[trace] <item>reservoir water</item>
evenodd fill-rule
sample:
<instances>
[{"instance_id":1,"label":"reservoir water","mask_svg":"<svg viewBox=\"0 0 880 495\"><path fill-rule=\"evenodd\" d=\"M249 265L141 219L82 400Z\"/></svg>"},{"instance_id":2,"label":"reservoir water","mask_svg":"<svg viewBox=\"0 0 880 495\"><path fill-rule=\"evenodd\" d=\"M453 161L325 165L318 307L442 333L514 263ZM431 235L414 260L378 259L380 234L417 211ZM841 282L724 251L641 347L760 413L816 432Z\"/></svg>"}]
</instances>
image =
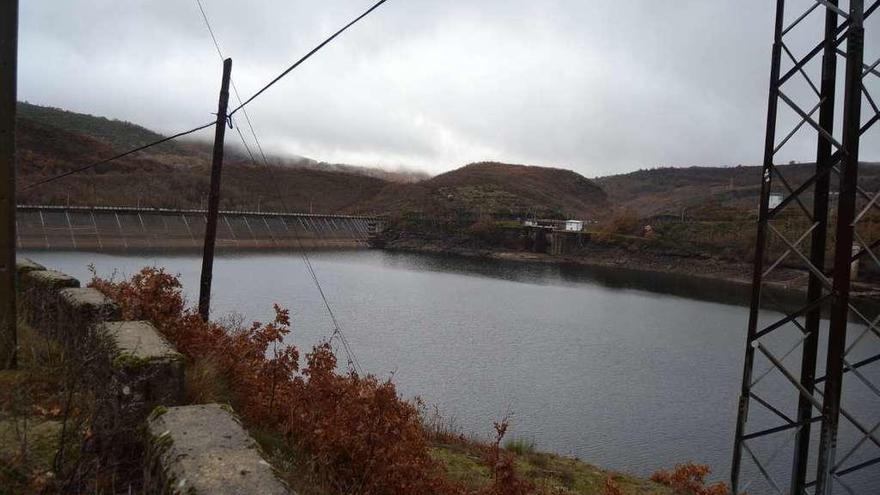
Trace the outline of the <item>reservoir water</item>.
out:
<instances>
[{"instance_id":1,"label":"reservoir water","mask_svg":"<svg viewBox=\"0 0 880 495\"><path fill-rule=\"evenodd\" d=\"M511 412L513 436L533 440L539 449L575 456L600 466L643 475L690 460L711 465L714 479L728 478L748 312L746 290L684 278L632 272L376 251L316 251L308 254L343 330L364 370L383 378L392 376L402 396L419 396L467 433L488 438L493 421ZM329 336L333 326L300 256L295 253L226 253L217 256L214 271L212 317L237 312L247 320L268 320L274 303L290 308L295 328L289 341L305 349ZM36 251L19 253L87 282L91 263L102 276L131 274L146 265L162 266L180 275L190 302L196 301L200 262L199 254L137 253L122 254ZM842 405L860 413L870 428L880 421L880 399L848 375ZM779 450L771 474L787 476L791 454L788 434L751 447L764 459ZM762 391L780 398L773 403L793 414L796 391L776 372L761 380ZM880 484L879 470L871 467L847 481L855 493L875 493ZM772 343L778 356L784 353L800 338L794 326L780 330ZM880 339L868 334L851 356L855 360L880 352ZM773 492L746 460L751 493ZM753 406L752 425L778 426L779 420ZM868 441L850 459L865 460L880 456L880 452ZM842 447L853 444L860 438L850 425L841 426ZM878 380L878 366L864 368L864 374ZM798 351L785 361L797 373ZM853 322L850 337L865 328ZM767 321L781 315L766 311ZM767 367L760 361L755 373Z\"/></svg>"}]
</instances>

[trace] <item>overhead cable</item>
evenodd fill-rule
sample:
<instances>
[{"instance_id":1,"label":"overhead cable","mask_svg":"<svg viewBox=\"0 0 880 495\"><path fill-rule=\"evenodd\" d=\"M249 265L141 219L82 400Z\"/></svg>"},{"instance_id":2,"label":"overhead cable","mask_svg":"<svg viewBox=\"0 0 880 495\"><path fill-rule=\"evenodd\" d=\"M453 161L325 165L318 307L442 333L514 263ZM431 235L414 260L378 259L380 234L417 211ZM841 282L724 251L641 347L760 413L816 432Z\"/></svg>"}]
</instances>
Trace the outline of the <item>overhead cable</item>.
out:
<instances>
[{"instance_id":1,"label":"overhead cable","mask_svg":"<svg viewBox=\"0 0 880 495\"><path fill-rule=\"evenodd\" d=\"M342 329L325 293L312 263L299 237L294 230L294 238L299 248L299 253L331 319L333 326L333 332L330 338L331 342L336 336L341 343L348 359L348 365L363 376L363 369ZM278 182L265 154L252 122L244 105L233 79L229 78L235 95L240 105L236 110L241 109L244 115L265 167L270 176L270 182L274 187L276 195L281 203L284 210L289 211L283 195L279 189ZM218 55L221 60L225 59L217 37L212 27L206 12L200 0L196 1L205 25L210 35ZM252 163L257 166L257 161L241 130L240 126L232 126L236 131ZM231 123L232 113L228 114ZM348 26L339 32L344 31ZM317 52L316 48L312 53ZM348 25L353 24L356 20Z\"/></svg>"},{"instance_id":2,"label":"overhead cable","mask_svg":"<svg viewBox=\"0 0 880 495\"><path fill-rule=\"evenodd\" d=\"M337 31L318 45L305 55L295 62L280 74L229 113L230 116L247 105L296 68L349 28L371 13L388 0L379 0L377 3L353 20Z\"/></svg>"},{"instance_id":3,"label":"overhead cable","mask_svg":"<svg viewBox=\"0 0 880 495\"><path fill-rule=\"evenodd\" d=\"M197 127L169 136L135 148L119 154L57 175L35 182L21 188L25 190L58 180L62 178L88 170L124 157L152 147L204 129L215 125L215 120Z\"/></svg>"}]
</instances>

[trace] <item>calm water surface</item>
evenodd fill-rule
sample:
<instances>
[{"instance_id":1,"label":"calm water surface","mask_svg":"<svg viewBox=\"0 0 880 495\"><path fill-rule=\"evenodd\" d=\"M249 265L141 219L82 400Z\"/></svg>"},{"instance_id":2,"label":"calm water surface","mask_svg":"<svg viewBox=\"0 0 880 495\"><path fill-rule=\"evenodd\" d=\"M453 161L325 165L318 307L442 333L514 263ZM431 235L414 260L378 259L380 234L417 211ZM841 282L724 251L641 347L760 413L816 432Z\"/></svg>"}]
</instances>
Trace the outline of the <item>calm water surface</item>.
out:
<instances>
[{"instance_id":1,"label":"calm water surface","mask_svg":"<svg viewBox=\"0 0 880 495\"><path fill-rule=\"evenodd\" d=\"M311 252L313 264L342 327L364 369L381 377L393 376L403 396L420 396L467 432L488 437L493 421L511 411L514 436L534 440L539 448L578 457L606 467L643 475L691 459L711 465L718 479L728 476L748 310L744 291L674 277L569 267L523 264L375 251ZM332 324L298 254L224 254L217 257L214 272L213 317L236 311L251 321L271 319L273 302L291 308L295 328L289 342L306 348L330 335ZM94 264L100 274L131 274L146 265L164 266L180 274L190 301L196 301L201 257L194 254L31 252L24 255L87 281L89 264ZM856 384L848 387L843 406L880 412L880 400ZM777 404L793 411L794 391L775 373L760 383L767 390L782 390L793 400ZM851 482L860 493L869 493L880 484L876 471ZM780 356L798 339L794 328L781 332L776 343ZM773 472L787 472L790 448L783 446ZM880 352L880 345L868 338L858 356ZM754 448L763 456L770 455L782 438ZM753 407L755 424L779 424ZM869 445L853 459L874 458ZM750 493L765 493L766 486L757 481ZM854 439L855 432L843 430L842 436Z\"/></svg>"}]
</instances>

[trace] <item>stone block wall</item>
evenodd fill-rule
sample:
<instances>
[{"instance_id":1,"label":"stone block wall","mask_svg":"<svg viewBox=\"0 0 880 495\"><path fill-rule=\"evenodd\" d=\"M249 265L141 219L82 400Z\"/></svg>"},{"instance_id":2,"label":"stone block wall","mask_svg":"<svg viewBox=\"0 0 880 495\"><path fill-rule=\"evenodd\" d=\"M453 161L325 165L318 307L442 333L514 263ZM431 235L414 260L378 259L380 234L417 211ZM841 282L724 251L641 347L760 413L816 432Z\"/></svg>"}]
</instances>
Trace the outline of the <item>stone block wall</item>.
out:
<instances>
[{"instance_id":1,"label":"stone block wall","mask_svg":"<svg viewBox=\"0 0 880 495\"><path fill-rule=\"evenodd\" d=\"M118 305L98 290L91 288L71 287L60 289L57 293L57 321L54 338L65 345L72 345L87 342L93 337L98 337L97 326L103 322L120 320L120 309Z\"/></svg>"},{"instance_id":2,"label":"stone block wall","mask_svg":"<svg viewBox=\"0 0 880 495\"><path fill-rule=\"evenodd\" d=\"M147 450L144 488L147 495L181 494L188 493L229 495L238 494L284 495L290 493L286 486L276 477L272 468L261 456L256 444L228 408L215 404L206 404L158 409L149 419L147 425Z\"/></svg>"},{"instance_id":3,"label":"stone block wall","mask_svg":"<svg viewBox=\"0 0 880 495\"><path fill-rule=\"evenodd\" d=\"M21 274L18 282L19 296L21 303L23 317L34 329L47 336L54 338L58 333L58 303L60 290L66 288L75 288L81 286L78 280L63 273L52 270L31 270L19 269L17 263L17 270Z\"/></svg>"},{"instance_id":4,"label":"stone block wall","mask_svg":"<svg viewBox=\"0 0 880 495\"><path fill-rule=\"evenodd\" d=\"M21 317L36 331L62 345L69 359L98 362L98 366L81 367L94 375L82 378L101 391L95 431L102 449L109 453L121 445L145 441L148 454L145 458L145 494L243 494L248 493L285 494L292 493L276 477L271 467L260 455L255 443L227 407L215 404L184 406L185 361L183 357L168 343L151 323L146 321L120 321L120 307L100 292L91 288L83 288L77 279L22 258L16 264Z\"/></svg>"}]
</instances>

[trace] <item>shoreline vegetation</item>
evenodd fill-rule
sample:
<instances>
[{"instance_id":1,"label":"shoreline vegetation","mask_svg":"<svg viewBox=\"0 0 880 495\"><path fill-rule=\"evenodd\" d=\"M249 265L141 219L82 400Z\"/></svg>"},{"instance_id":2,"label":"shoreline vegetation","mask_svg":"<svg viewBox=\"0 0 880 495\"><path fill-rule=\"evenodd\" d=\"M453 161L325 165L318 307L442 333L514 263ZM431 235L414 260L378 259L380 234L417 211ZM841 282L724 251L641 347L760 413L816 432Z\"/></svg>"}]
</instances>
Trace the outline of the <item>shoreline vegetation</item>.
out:
<instances>
[{"instance_id":1,"label":"shoreline vegetation","mask_svg":"<svg viewBox=\"0 0 880 495\"><path fill-rule=\"evenodd\" d=\"M508 417L494 423L496 434L493 439L478 439L462 433L437 413L430 414L419 399L405 400L399 396L393 383L340 364L329 341L307 350L283 344L284 337L295 329L287 310L276 306L276 318L268 323L236 321L204 322L185 302L179 280L161 269L148 267L126 280L103 279L95 275L89 284L120 304L123 318L149 320L186 358L186 394L188 403L218 402L231 405L283 478L301 495L325 495L333 493L384 494L520 495L594 495L651 494L727 495L723 483L707 484L708 467L690 463L655 473L650 480L603 469L577 459L537 451L532 442L507 437ZM3 389L17 391L8 397L0 394L0 437L5 438L0 454L0 485L10 487L7 493L29 493L36 487L46 493L78 492L85 489L103 492L137 485L138 452L115 452L112 464L100 460L100 450L93 450L94 437L88 426L88 394L64 402L63 384L78 378L64 374L63 350L23 327L23 355L35 358L24 360L21 370L0 372ZM55 425L64 424L73 413L82 427L68 432L64 441L68 450L84 452L69 466L58 463ZM43 359L45 352L53 353L51 359ZM40 443L29 446L28 437Z\"/></svg>"},{"instance_id":2,"label":"shoreline vegetation","mask_svg":"<svg viewBox=\"0 0 880 495\"><path fill-rule=\"evenodd\" d=\"M439 240L430 240L416 237L392 240L381 249L393 251L447 254L468 257L494 259L506 261L548 264L569 264L599 268L612 268L636 272L670 274L724 282L734 285L749 287L751 282L747 277L751 265L708 258L693 258L681 256L655 255L647 253L631 252L622 249L595 247L586 249L577 254L557 255L496 247L476 248L452 244ZM782 288L799 290L800 273L791 273L789 279L776 282Z\"/></svg>"},{"instance_id":3,"label":"shoreline vegetation","mask_svg":"<svg viewBox=\"0 0 880 495\"><path fill-rule=\"evenodd\" d=\"M576 265L580 267L617 270L648 275L669 275L727 285L732 289L750 289L751 263L726 260L715 257L650 252L607 243L595 243L570 254L556 255L512 249L500 246L475 245L470 239L453 237L441 238L408 233L402 234L394 233L395 238L385 242L382 248L388 251L439 254L515 262L560 265ZM766 284L778 293L803 294L806 288L806 271L782 268L778 271L776 276Z\"/></svg>"},{"instance_id":4,"label":"shoreline vegetation","mask_svg":"<svg viewBox=\"0 0 880 495\"><path fill-rule=\"evenodd\" d=\"M402 228L394 224L380 236L375 245L386 251L424 253L513 262L576 266L594 270L601 274L616 271L640 275L647 279L663 277L709 283L726 293L726 299L737 299L746 305L751 290L753 263L749 254L722 252L715 246L695 246L692 239L658 239L662 228L648 236L612 233L598 230L580 232L576 245L563 254L552 254L528 249L523 228L510 222L491 221L477 228L473 226L448 232ZM799 301L806 293L809 273L795 262L789 264L784 260L769 273L765 274L763 289L780 301ZM859 279L854 281L851 297L864 301L877 300L880 293L877 270L872 264L862 263ZM754 225L748 224L741 227L750 229L735 241L737 250L748 250L744 245L751 241ZM764 265L765 271L782 252L778 247L770 252ZM487 236L485 229L491 230Z\"/></svg>"}]
</instances>

